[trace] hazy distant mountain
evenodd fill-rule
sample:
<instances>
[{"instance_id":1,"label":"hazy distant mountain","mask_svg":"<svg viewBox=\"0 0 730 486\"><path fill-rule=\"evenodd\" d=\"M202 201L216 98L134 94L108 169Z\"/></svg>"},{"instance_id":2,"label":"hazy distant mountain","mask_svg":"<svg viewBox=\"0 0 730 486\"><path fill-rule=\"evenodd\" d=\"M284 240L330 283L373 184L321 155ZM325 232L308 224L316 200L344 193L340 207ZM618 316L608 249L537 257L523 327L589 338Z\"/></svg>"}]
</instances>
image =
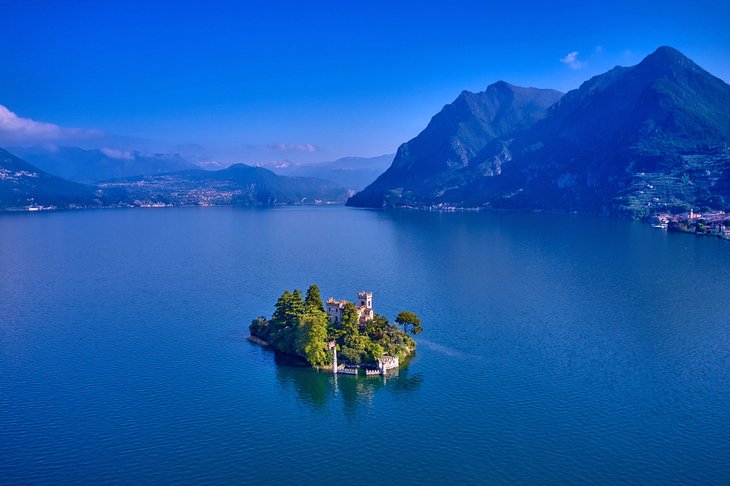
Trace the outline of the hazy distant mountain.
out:
<instances>
[{"instance_id":1,"label":"hazy distant mountain","mask_svg":"<svg viewBox=\"0 0 730 486\"><path fill-rule=\"evenodd\" d=\"M342 204L351 193L344 187L330 181L313 178L280 176L266 169L237 164L219 171L209 171L197 169L161 174L103 181L94 185L86 185L69 181L49 174L0 148L0 210L22 209L34 206L63 208L109 207L151 205L259 205L269 206L285 204Z\"/></svg>"},{"instance_id":2,"label":"hazy distant mountain","mask_svg":"<svg viewBox=\"0 0 730 486\"><path fill-rule=\"evenodd\" d=\"M463 91L454 102L445 106L430 122L424 131L410 141L400 146L391 167L372 184L352 198L348 204L359 206L371 206L396 205L424 197L436 197L452 185L465 183L461 178L464 170L471 166L475 157L495 138L516 133L527 128L546 116L547 109L561 98L562 93L549 89L521 88L501 81L489 86L484 92L476 93ZM498 167L490 169L500 171Z\"/></svg>"},{"instance_id":3,"label":"hazy distant mountain","mask_svg":"<svg viewBox=\"0 0 730 486\"><path fill-rule=\"evenodd\" d=\"M222 163L215 160L201 160L203 161L196 162L196 166L203 169L208 170L219 170L223 169L227 167L227 165Z\"/></svg>"},{"instance_id":4,"label":"hazy distant mountain","mask_svg":"<svg viewBox=\"0 0 730 486\"><path fill-rule=\"evenodd\" d=\"M18 209L30 206L53 206L59 208L98 206L103 204L101 197L92 188L53 176L24 161L5 150L0 148L0 209Z\"/></svg>"},{"instance_id":5,"label":"hazy distant mountain","mask_svg":"<svg viewBox=\"0 0 730 486\"><path fill-rule=\"evenodd\" d=\"M452 178L429 184L434 166L449 166L450 159L441 155L434 160L414 160L412 164L394 164L386 181L378 181L350 200L350 204L367 206L440 204L621 214L639 217L661 210L677 212L693 207L701 209L730 209L730 86L708 73L673 48L662 47L635 66L615 68L586 82L579 88L568 93L549 110L546 117L523 131L494 138L468 160ZM446 137L431 133L432 143L445 143ZM457 144L465 137L456 137Z\"/></svg>"},{"instance_id":6,"label":"hazy distant mountain","mask_svg":"<svg viewBox=\"0 0 730 486\"><path fill-rule=\"evenodd\" d=\"M140 175L149 175L195 168L195 165L187 161L177 154L145 154L135 151L127 151L104 148L100 149L84 149L77 147L15 147L8 149L13 153L51 174L77 182L89 183L102 180Z\"/></svg>"},{"instance_id":7,"label":"hazy distant mountain","mask_svg":"<svg viewBox=\"0 0 730 486\"><path fill-rule=\"evenodd\" d=\"M330 181L313 178L281 176L261 167L253 167L242 164L236 164L222 170L212 171L197 169L164 174L136 177L102 182L98 186L105 190L124 190L133 204L212 205L270 205L289 204L344 203L349 193L344 187Z\"/></svg>"},{"instance_id":8,"label":"hazy distant mountain","mask_svg":"<svg viewBox=\"0 0 730 486\"><path fill-rule=\"evenodd\" d=\"M394 154L388 154L369 158L357 157L346 157L330 162L304 165L287 162L272 164L266 167L280 175L293 176L314 177L332 181L354 190L359 190L371 183L384 172L393 160Z\"/></svg>"}]
</instances>

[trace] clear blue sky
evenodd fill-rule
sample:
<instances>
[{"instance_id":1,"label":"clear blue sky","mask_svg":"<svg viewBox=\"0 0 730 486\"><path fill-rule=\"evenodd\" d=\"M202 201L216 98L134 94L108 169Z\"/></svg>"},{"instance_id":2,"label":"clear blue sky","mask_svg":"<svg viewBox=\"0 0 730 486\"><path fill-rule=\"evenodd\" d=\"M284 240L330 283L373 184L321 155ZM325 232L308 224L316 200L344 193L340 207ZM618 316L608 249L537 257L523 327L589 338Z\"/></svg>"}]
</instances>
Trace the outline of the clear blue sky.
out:
<instances>
[{"instance_id":1,"label":"clear blue sky","mask_svg":"<svg viewBox=\"0 0 730 486\"><path fill-rule=\"evenodd\" d=\"M207 155L228 162L252 162L284 159L310 161L333 159L345 155L376 155L395 151L399 144L416 135L436 112L464 89L479 91L500 78L514 84L554 88L566 91L613 66L635 64L661 44L676 47L716 76L730 81L730 1L661 2L500 2L451 0L447 2L342 1L330 2L216 2L133 2L0 0L0 104L20 117L67 127L100 130L108 135L91 143L167 150L197 143ZM573 64L565 56L576 51Z\"/></svg>"}]
</instances>

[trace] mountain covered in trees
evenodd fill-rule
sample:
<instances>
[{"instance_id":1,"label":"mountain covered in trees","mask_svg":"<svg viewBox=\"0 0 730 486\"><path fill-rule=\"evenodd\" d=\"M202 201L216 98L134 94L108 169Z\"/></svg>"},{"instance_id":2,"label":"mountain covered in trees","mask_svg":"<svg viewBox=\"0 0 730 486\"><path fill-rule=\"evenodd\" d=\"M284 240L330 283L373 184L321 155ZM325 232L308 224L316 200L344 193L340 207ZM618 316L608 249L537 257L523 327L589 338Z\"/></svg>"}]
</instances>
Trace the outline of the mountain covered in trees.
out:
<instances>
[{"instance_id":1,"label":"mountain covered in trees","mask_svg":"<svg viewBox=\"0 0 730 486\"><path fill-rule=\"evenodd\" d=\"M337 323L332 322L325 311L319 289L316 285L311 285L304 296L298 289L292 292L287 290L278 299L271 320L267 319L263 316L254 319L249 326L250 335L263 341L279 351L301 357L313 366L322 367L332 364L333 356L328 350L328 343L335 340L340 360L353 365L375 364L383 355L396 356L402 360L415 352L416 343L408 334L418 334L422 329L419 318L411 312L403 312L398 315L397 322L403 326L403 330L390 323L386 317L376 314L371 321L360 322L355 304L348 301L343 311L342 319Z\"/></svg>"},{"instance_id":2,"label":"mountain covered in trees","mask_svg":"<svg viewBox=\"0 0 730 486\"><path fill-rule=\"evenodd\" d=\"M459 123L476 130L453 133L432 128L438 118L457 108L445 108L417 138L400 147L392 167L370 186L349 200L348 205L373 207L444 205L517 209L571 211L644 217L656 212L681 212L693 207L705 211L711 209L730 210L730 86L707 72L672 47L661 47L634 67L617 67L584 83L558 100L541 114L528 119L516 117L521 123L506 122L499 134L489 124L480 130L483 118L476 114ZM414 153L413 146L423 147L428 144L442 149ZM455 157L461 146L473 148L462 152L464 157ZM480 136L484 143L475 145L473 141ZM458 98L454 105L463 104Z\"/></svg>"}]
</instances>

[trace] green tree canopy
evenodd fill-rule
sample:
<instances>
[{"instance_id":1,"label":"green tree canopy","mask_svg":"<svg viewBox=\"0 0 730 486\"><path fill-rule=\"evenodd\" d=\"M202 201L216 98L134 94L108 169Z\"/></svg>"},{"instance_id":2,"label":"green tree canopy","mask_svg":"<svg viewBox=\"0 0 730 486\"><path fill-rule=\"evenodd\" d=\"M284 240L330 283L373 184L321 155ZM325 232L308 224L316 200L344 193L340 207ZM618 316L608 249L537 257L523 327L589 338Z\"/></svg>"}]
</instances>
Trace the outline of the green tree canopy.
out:
<instances>
[{"instance_id":1,"label":"green tree canopy","mask_svg":"<svg viewBox=\"0 0 730 486\"><path fill-rule=\"evenodd\" d=\"M328 332L327 330L328 322L326 314L322 311L309 312L303 315L299 326L297 329L297 346L298 354L304 357L308 362L314 366L324 366L330 361L327 351Z\"/></svg>"},{"instance_id":2,"label":"green tree canopy","mask_svg":"<svg viewBox=\"0 0 730 486\"><path fill-rule=\"evenodd\" d=\"M410 332L414 335L420 333L423 329L421 325L421 320L415 313L406 311L407 312L400 312L396 318L396 322L403 327L404 332Z\"/></svg>"},{"instance_id":3,"label":"green tree canopy","mask_svg":"<svg viewBox=\"0 0 730 486\"><path fill-rule=\"evenodd\" d=\"M359 324L359 320L357 308L355 306L353 302L347 302L343 310L343 314L341 322L342 324L342 328L347 332L351 332L352 330L356 330Z\"/></svg>"},{"instance_id":4,"label":"green tree canopy","mask_svg":"<svg viewBox=\"0 0 730 486\"><path fill-rule=\"evenodd\" d=\"M373 319L365 323L365 331L370 338L377 340L382 339L387 329L390 325L389 321L383 315L375 314Z\"/></svg>"},{"instance_id":5,"label":"green tree canopy","mask_svg":"<svg viewBox=\"0 0 730 486\"><path fill-rule=\"evenodd\" d=\"M368 356L371 362L377 362L379 358L381 358L385 353L384 348L379 344L377 342L369 341L366 350L367 350Z\"/></svg>"},{"instance_id":6,"label":"green tree canopy","mask_svg":"<svg viewBox=\"0 0 730 486\"><path fill-rule=\"evenodd\" d=\"M309 309L316 309L324 312L324 307L319 288L316 284L311 284L306 293L305 306Z\"/></svg>"},{"instance_id":7,"label":"green tree canopy","mask_svg":"<svg viewBox=\"0 0 730 486\"><path fill-rule=\"evenodd\" d=\"M296 341L296 333L300 320L304 313L304 303L302 299L301 293L298 289L290 293L287 289L278 300L270 324L270 335L272 344L279 350L289 353L295 353Z\"/></svg>"},{"instance_id":8,"label":"green tree canopy","mask_svg":"<svg viewBox=\"0 0 730 486\"><path fill-rule=\"evenodd\" d=\"M274 312L271 320L275 328L285 327L292 324L294 319L298 317L299 310L296 301L295 295L287 289L279 298L276 303Z\"/></svg>"},{"instance_id":9,"label":"green tree canopy","mask_svg":"<svg viewBox=\"0 0 730 486\"><path fill-rule=\"evenodd\" d=\"M301 317L305 310L305 304L302 295L301 291L297 289L292 292L292 310L293 314L297 317Z\"/></svg>"}]
</instances>

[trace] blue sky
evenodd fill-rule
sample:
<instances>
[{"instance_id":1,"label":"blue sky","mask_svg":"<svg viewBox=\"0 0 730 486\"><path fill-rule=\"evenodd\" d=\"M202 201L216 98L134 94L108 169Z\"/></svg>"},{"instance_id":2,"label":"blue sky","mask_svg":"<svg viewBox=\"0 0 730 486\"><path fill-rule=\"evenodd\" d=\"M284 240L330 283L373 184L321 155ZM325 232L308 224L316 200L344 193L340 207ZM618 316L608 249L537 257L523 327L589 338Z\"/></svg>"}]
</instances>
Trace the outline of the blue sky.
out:
<instances>
[{"instance_id":1,"label":"blue sky","mask_svg":"<svg viewBox=\"0 0 730 486\"><path fill-rule=\"evenodd\" d=\"M567 90L616 65L632 65L661 45L673 45L716 76L730 81L730 2L581 2L440 2L348 1L326 2L172 2L22 1L0 0L3 27L0 31L0 102L15 118L0 109L0 122L15 129L25 123L48 123L53 125L25 125L25 131L5 143L73 143L121 148L189 152L225 162L255 163L286 159L305 162L328 160L347 155L372 156L391 152L424 128L431 116L465 89L477 91L500 79L516 84Z\"/></svg>"}]
</instances>

